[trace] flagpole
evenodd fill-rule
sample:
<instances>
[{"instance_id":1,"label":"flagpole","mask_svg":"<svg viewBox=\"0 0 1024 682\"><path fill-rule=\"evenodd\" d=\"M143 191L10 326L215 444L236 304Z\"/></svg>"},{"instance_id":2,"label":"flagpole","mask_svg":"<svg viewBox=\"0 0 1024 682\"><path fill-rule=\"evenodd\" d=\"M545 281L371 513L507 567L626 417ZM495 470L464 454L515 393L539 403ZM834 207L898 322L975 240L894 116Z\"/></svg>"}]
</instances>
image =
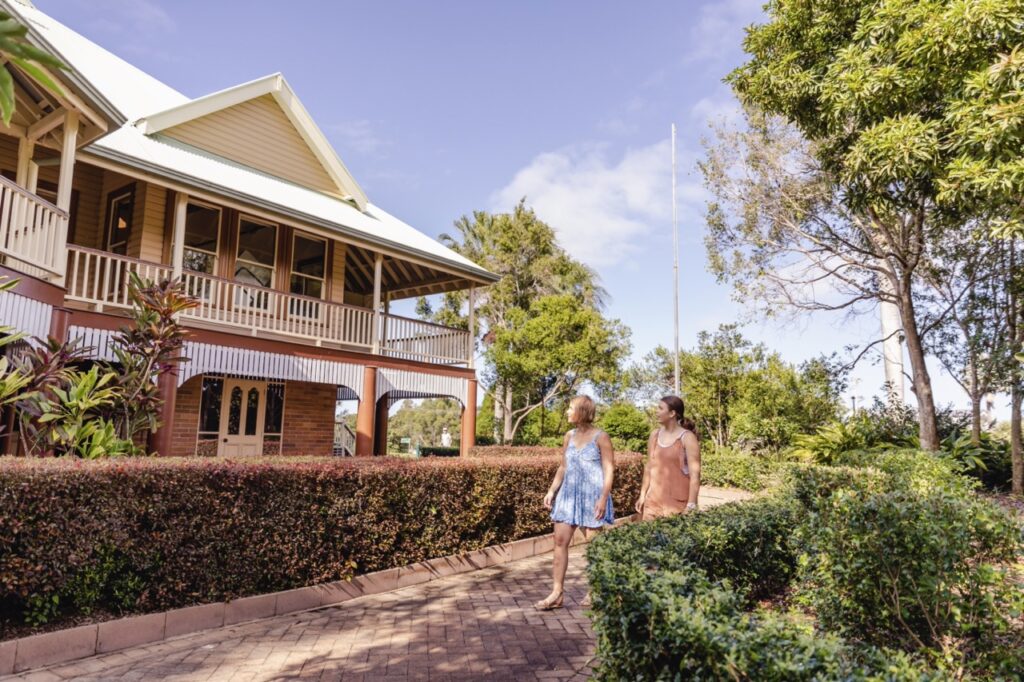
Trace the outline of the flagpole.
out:
<instances>
[{"instance_id":1,"label":"flagpole","mask_svg":"<svg viewBox=\"0 0 1024 682\"><path fill-rule=\"evenodd\" d=\"M674 307L674 352L673 356L674 366L674 395L680 395L679 341L679 257L678 234L676 200L676 127L673 122L671 129L672 192L671 193L672 203L673 245Z\"/></svg>"}]
</instances>

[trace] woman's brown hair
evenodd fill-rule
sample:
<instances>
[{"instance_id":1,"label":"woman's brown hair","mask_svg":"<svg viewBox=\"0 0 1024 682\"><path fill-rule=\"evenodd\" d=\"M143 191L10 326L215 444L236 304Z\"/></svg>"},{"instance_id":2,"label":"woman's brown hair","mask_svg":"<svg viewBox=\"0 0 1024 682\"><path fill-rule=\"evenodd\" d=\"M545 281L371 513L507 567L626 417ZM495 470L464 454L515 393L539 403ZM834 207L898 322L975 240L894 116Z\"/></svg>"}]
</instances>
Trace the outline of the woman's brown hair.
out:
<instances>
[{"instance_id":1,"label":"woman's brown hair","mask_svg":"<svg viewBox=\"0 0 1024 682\"><path fill-rule=\"evenodd\" d=\"M697 435L695 423L685 417L685 406L683 400L677 396L671 395L661 397L661 401L675 414L677 420L683 428L692 432Z\"/></svg>"},{"instance_id":2,"label":"woman's brown hair","mask_svg":"<svg viewBox=\"0 0 1024 682\"><path fill-rule=\"evenodd\" d=\"M578 395L570 400L570 407L574 410L578 425L591 426L596 418L596 407L594 402L589 396L583 395Z\"/></svg>"}]
</instances>

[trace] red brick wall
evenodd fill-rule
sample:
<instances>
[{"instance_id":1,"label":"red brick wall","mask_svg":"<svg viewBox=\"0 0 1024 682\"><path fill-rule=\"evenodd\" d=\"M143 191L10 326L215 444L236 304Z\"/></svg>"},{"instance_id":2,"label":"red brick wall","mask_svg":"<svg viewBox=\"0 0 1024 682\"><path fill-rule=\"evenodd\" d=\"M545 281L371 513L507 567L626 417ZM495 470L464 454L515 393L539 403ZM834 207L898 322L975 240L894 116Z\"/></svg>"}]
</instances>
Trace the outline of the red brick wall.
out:
<instances>
[{"instance_id":1,"label":"red brick wall","mask_svg":"<svg viewBox=\"0 0 1024 682\"><path fill-rule=\"evenodd\" d=\"M281 454L288 455L309 455L328 456L332 454L336 388L330 385L301 382L285 382L285 400ZM171 454L175 456L195 456L201 396L202 377L193 377L178 389L172 435Z\"/></svg>"},{"instance_id":2,"label":"red brick wall","mask_svg":"<svg viewBox=\"0 0 1024 682\"><path fill-rule=\"evenodd\" d=\"M175 456L190 456L195 454L199 417L202 381L202 377L198 376L190 379L177 390L171 448L171 454Z\"/></svg>"},{"instance_id":3,"label":"red brick wall","mask_svg":"<svg viewBox=\"0 0 1024 682\"><path fill-rule=\"evenodd\" d=\"M333 429L336 398L336 387L324 384L288 381L285 386L285 398L282 441L282 455L304 455L327 456L332 455L333 443Z\"/></svg>"}]
</instances>

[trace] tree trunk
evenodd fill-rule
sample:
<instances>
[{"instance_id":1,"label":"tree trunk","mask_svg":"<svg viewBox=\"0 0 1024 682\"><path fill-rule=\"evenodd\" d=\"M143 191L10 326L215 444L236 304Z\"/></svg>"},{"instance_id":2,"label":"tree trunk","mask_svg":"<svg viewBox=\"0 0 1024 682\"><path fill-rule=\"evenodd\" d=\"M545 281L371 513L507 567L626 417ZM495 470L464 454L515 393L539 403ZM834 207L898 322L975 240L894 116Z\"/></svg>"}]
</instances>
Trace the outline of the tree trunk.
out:
<instances>
[{"instance_id":1,"label":"tree trunk","mask_svg":"<svg viewBox=\"0 0 1024 682\"><path fill-rule=\"evenodd\" d=\"M504 444L502 427L504 420L504 390L501 384L496 384L492 389L494 413L493 428L492 430L494 442L498 444Z\"/></svg>"},{"instance_id":2,"label":"tree trunk","mask_svg":"<svg viewBox=\"0 0 1024 682\"><path fill-rule=\"evenodd\" d=\"M1011 390L1011 410L1010 431L1012 466L1012 493L1019 496L1024 496L1024 437L1022 437L1022 403L1024 403L1024 390L1018 380Z\"/></svg>"},{"instance_id":3,"label":"tree trunk","mask_svg":"<svg viewBox=\"0 0 1024 682\"><path fill-rule=\"evenodd\" d=\"M971 437L972 444L979 445L981 441L981 411L982 395L971 395L972 407L972 414Z\"/></svg>"},{"instance_id":4,"label":"tree trunk","mask_svg":"<svg viewBox=\"0 0 1024 682\"><path fill-rule=\"evenodd\" d=\"M979 385L977 367L975 362L972 359L968 364L968 385L972 408L971 437L972 444L979 445L981 441L981 404L983 395Z\"/></svg>"},{"instance_id":5,"label":"tree trunk","mask_svg":"<svg viewBox=\"0 0 1024 682\"><path fill-rule=\"evenodd\" d=\"M912 285L909 278L903 276L898 297L907 350L913 374L914 391L917 399L918 406L919 436L921 449L935 451L939 449L936 414L930 376L925 363L925 354L917 323L916 313L912 296Z\"/></svg>"},{"instance_id":6,"label":"tree trunk","mask_svg":"<svg viewBox=\"0 0 1024 682\"><path fill-rule=\"evenodd\" d=\"M513 392L511 387L506 387L504 394L503 427L503 442L506 444L511 444L514 438L513 421Z\"/></svg>"}]
</instances>

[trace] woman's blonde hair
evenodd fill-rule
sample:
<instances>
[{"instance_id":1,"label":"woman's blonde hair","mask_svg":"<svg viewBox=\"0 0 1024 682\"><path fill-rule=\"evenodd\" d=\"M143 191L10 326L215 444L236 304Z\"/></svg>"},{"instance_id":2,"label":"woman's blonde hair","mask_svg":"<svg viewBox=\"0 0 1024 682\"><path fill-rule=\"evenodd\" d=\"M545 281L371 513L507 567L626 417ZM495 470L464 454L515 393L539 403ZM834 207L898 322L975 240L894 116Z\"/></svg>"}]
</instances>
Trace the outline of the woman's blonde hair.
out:
<instances>
[{"instance_id":1,"label":"woman's blonde hair","mask_svg":"<svg viewBox=\"0 0 1024 682\"><path fill-rule=\"evenodd\" d=\"M577 424L587 425L588 426L592 425L596 417L596 407L594 402L589 396L583 395L578 395L570 400L570 406L573 410L576 417Z\"/></svg>"}]
</instances>

